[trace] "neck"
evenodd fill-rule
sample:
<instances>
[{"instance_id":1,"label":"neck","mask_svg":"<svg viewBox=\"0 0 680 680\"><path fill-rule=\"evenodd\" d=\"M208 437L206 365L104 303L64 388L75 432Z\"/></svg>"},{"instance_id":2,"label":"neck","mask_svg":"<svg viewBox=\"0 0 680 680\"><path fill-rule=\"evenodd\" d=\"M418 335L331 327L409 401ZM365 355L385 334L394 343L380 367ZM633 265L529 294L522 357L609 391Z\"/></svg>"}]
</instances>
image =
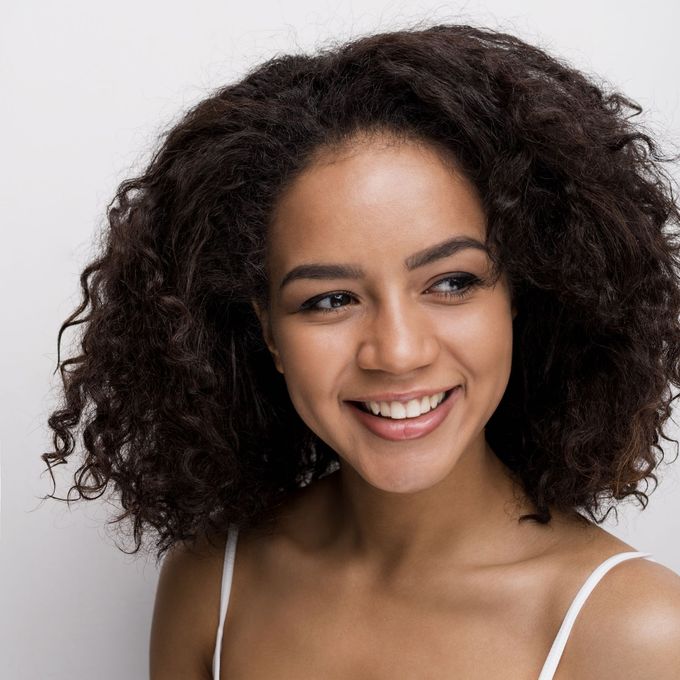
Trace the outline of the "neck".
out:
<instances>
[{"instance_id":1,"label":"neck","mask_svg":"<svg viewBox=\"0 0 680 680\"><path fill-rule=\"evenodd\" d=\"M507 469L481 437L480 443L466 451L449 475L433 487L414 493L397 493L380 490L369 484L351 466L343 465L335 476L333 505L338 537L358 559L383 573L405 570L443 559L452 564L488 564L514 558L536 526L533 522L518 522L519 516L533 509L513 482Z\"/></svg>"}]
</instances>

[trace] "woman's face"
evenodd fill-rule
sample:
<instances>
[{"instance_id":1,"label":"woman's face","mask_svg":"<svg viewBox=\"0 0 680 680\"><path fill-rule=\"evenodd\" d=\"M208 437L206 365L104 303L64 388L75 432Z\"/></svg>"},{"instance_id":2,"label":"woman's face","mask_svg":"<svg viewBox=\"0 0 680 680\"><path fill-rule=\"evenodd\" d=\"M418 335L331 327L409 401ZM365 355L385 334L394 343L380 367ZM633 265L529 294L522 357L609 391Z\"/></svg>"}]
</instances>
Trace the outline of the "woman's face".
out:
<instances>
[{"instance_id":1,"label":"woman's face","mask_svg":"<svg viewBox=\"0 0 680 680\"><path fill-rule=\"evenodd\" d=\"M433 486L452 472L461 456L484 445L484 427L505 392L511 368L513 314L505 277L489 287L490 261L482 246L485 238L485 215L475 188L428 147L411 143L385 143L374 137L341 153L325 156L299 176L282 196L271 227L269 244L270 310L258 313L278 370L283 372L292 404L307 425L368 483L384 491L413 492Z\"/></svg>"}]
</instances>

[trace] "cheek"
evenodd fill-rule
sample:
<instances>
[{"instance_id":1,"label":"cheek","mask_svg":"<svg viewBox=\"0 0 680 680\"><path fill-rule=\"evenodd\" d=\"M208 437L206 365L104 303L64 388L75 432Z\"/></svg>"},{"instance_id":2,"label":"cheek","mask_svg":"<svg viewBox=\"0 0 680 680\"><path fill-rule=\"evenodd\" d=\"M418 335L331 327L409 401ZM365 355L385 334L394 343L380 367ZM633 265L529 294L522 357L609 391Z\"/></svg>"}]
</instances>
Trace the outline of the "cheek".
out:
<instances>
[{"instance_id":1,"label":"cheek","mask_svg":"<svg viewBox=\"0 0 680 680\"><path fill-rule=\"evenodd\" d=\"M507 304L499 302L489 305L474 307L470 305L469 313L459 315L449 323L448 333L447 337L453 338L453 351L459 359L463 368L474 382L488 384L489 390L496 394L499 400L503 393L509 377L512 358L513 331L511 310Z\"/></svg>"},{"instance_id":2,"label":"cheek","mask_svg":"<svg viewBox=\"0 0 680 680\"><path fill-rule=\"evenodd\" d=\"M338 329L337 325L317 326L312 325L295 327L291 324L289 328L281 327L277 340L277 345L284 370L284 376L292 402L300 415L307 423L313 412L332 406L328 399L337 399L337 392L339 388L339 377L348 360L350 343Z\"/></svg>"},{"instance_id":3,"label":"cheek","mask_svg":"<svg viewBox=\"0 0 680 680\"><path fill-rule=\"evenodd\" d=\"M340 324L316 325L303 325L292 324L281 328L277 338L277 346L286 372L294 370L300 378L311 377L323 380L333 365L346 359L349 349L350 343L346 333L340 328Z\"/></svg>"}]
</instances>

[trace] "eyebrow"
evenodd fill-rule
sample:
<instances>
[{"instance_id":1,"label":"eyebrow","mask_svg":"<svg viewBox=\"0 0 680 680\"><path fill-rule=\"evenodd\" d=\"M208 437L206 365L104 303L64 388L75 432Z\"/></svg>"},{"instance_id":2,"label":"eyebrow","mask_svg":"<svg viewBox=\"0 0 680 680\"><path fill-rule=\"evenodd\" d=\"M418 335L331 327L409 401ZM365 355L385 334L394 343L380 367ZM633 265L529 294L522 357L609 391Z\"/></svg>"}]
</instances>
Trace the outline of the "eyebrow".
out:
<instances>
[{"instance_id":1,"label":"eyebrow","mask_svg":"<svg viewBox=\"0 0 680 680\"><path fill-rule=\"evenodd\" d=\"M422 267L444 258L449 257L463 250L471 248L483 251L488 254L489 250L485 244L475 238L458 236L447 240L418 252L408 257L404 262L405 268L409 271ZM303 279L359 279L365 276L365 272L360 266L352 264L336 264L309 263L296 266L285 275L280 283L279 290L294 280Z\"/></svg>"}]
</instances>

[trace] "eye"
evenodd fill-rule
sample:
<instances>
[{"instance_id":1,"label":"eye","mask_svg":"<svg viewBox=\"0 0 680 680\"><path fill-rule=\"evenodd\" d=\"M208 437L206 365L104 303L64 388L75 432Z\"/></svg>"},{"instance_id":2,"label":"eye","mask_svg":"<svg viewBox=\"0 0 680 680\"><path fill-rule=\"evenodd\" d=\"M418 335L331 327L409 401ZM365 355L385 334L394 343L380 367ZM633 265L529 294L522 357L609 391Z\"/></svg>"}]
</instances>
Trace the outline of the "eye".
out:
<instances>
[{"instance_id":1,"label":"eye","mask_svg":"<svg viewBox=\"0 0 680 680\"><path fill-rule=\"evenodd\" d=\"M354 297L351 293L344 291L338 291L332 293L314 297L304 302L300 307L300 311L305 312L338 313L345 306L342 302Z\"/></svg>"},{"instance_id":2,"label":"eye","mask_svg":"<svg viewBox=\"0 0 680 680\"><path fill-rule=\"evenodd\" d=\"M450 288L435 294L447 299L454 298L461 299L472 293L475 288L481 284L481 280L472 274L464 274L460 275L453 275L445 277L433 285L430 290L439 287ZM455 290L450 289L455 287Z\"/></svg>"},{"instance_id":3,"label":"eye","mask_svg":"<svg viewBox=\"0 0 680 680\"><path fill-rule=\"evenodd\" d=\"M337 291L332 293L316 296L306 301L300 306L299 311L310 313L341 313L344 308L348 306L348 301L355 299L354 295L347 291ZM450 275L433 284L428 290L432 290L438 287L444 287L455 288L455 290L445 290L433 293L437 296L447 299L461 299L472 293L474 289L482 283L480 279L470 273L460 275Z\"/></svg>"}]
</instances>

